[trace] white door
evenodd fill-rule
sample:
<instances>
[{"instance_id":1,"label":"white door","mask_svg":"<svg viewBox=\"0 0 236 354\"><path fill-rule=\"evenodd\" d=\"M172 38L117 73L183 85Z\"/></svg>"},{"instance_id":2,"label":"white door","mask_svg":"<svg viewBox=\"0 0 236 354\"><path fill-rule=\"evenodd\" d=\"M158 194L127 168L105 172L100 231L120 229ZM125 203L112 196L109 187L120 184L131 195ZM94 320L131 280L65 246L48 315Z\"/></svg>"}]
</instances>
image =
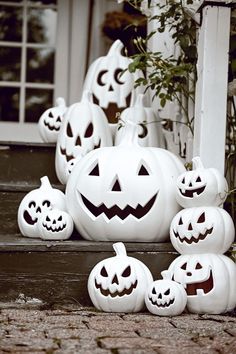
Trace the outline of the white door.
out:
<instances>
[{"instance_id":1,"label":"white door","mask_svg":"<svg viewBox=\"0 0 236 354\"><path fill-rule=\"evenodd\" d=\"M90 0L19 0L11 1L0 1L0 141L15 141L42 142L38 131L37 122L41 114L48 108L54 106L56 97L63 97L68 105L80 99L81 91L86 63L86 57L88 38L88 26L90 6Z\"/></svg>"}]
</instances>

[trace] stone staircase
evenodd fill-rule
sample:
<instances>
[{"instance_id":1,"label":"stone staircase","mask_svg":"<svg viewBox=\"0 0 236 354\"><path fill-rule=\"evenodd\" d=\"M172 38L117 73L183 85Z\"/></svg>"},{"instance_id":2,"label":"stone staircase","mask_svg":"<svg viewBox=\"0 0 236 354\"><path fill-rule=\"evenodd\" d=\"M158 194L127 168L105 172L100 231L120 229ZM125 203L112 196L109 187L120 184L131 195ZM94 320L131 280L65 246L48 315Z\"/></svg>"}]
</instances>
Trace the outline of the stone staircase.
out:
<instances>
[{"instance_id":1,"label":"stone staircase","mask_svg":"<svg viewBox=\"0 0 236 354\"><path fill-rule=\"evenodd\" d=\"M40 144L0 143L0 269L0 302L7 302L14 301L24 294L24 298L36 298L47 304L75 302L85 306L91 305L87 291L87 278L92 268L97 262L114 254L111 242L96 242L86 241L75 231L70 239L66 241L44 241L40 239L32 239L21 236L17 223L17 213L18 207L24 195L33 189L38 188L40 184L40 178L47 175L53 187L63 190L64 188L59 182L56 176L54 166L55 146L48 144ZM148 266L155 279L160 277L160 272L165 269L177 255L170 243L126 243L128 255L138 258Z\"/></svg>"}]
</instances>

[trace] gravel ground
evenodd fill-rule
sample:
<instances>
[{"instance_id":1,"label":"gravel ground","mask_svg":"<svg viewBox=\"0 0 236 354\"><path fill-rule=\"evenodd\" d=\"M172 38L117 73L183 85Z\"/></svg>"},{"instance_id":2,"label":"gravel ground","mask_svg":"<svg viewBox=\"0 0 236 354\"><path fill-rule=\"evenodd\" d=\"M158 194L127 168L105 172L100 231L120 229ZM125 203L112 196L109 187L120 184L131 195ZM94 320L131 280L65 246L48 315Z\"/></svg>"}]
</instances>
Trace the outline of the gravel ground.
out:
<instances>
[{"instance_id":1,"label":"gravel ground","mask_svg":"<svg viewBox=\"0 0 236 354\"><path fill-rule=\"evenodd\" d=\"M45 353L49 354L56 353L97 354L95 353L142 354L162 353L169 354L186 354L223 353L232 354L236 353L236 311L226 315L197 315L185 313L176 317L160 317L145 312L136 314L110 313L101 313L92 308L86 308L75 305L59 306L52 308L18 305L0 304L0 353Z\"/></svg>"}]
</instances>

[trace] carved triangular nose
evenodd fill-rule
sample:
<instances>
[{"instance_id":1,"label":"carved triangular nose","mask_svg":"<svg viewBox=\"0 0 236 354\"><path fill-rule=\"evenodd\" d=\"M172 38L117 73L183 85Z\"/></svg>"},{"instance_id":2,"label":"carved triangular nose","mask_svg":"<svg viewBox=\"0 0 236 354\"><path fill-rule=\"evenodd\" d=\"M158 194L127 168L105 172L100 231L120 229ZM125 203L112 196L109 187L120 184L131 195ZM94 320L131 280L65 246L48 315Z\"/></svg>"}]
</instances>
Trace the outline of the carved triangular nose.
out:
<instances>
[{"instance_id":1,"label":"carved triangular nose","mask_svg":"<svg viewBox=\"0 0 236 354\"><path fill-rule=\"evenodd\" d=\"M111 86L113 85L110 85L108 91L114 91L113 87Z\"/></svg>"},{"instance_id":2,"label":"carved triangular nose","mask_svg":"<svg viewBox=\"0 0 236 354\"><path fill-rule=\"evenodd\" d=\"M118 285L119 284L118 279L116 273L112 280L112 284L115 283Z\"/></svg>"},{"instance_id":3,"label":"carved triangular nose","mask_svg":"<svg viewBox=\"0 0 236 354\"><path fill-rule=\"evenodd\" d=\"M121 187L118 179L117 177L112 187L111 191L117 191L115 192L120 191L121 191Z\"/></svg>"}]
</instances>

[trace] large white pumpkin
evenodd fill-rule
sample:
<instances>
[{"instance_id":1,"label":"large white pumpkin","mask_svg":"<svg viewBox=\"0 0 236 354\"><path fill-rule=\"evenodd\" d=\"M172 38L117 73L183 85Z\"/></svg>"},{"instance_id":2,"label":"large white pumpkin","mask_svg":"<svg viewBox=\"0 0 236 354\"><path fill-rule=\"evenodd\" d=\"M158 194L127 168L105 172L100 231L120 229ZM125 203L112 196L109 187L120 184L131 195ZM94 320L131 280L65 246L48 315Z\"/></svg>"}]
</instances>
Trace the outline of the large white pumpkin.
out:
<instances>
[{"instance_id":1,"label":"large white pumpkin","mask_svg":"<svg viewBox=\"0 0 236 354\"><path fill-rule=\"evenodd\" d=\"M176 258L171 264L169 268L172 274L172 278L183 285L187 293L187 307L190 312L202 314L220 314L234 309L236 305L236 264L229 258L225 256L211 253L205 254L183 255Z\"/></svg>"},{"instance_id":2,"label":"large white pumpkin","mask_svg":"<svg viewBox=\"0 0 236 354\"><path fill-rule=\"evenodd\" d=\"M181 314L184 310L186 306L187 302L187 294L182 285L172 280L169 271L163 271L161 274L164 279L157 280L150 284L146 291L145 298L145 303L148 310L153 314L160 316L176 316Z\"/></svg>"},{"instance_id":3,"label":"large white pumpkin","mask_svg":"<svg viewBox=\"0 0 236 354\"><path fill-rule=\"evenodd\" d=\"M224 202L227 196L228 188L227 182L225 178L217 169L213 168L204 168L204 167L199 156L192 158L194 169L191 171L187 171L180 175L177 180L176 187L176 198L178 202L182 207L186 208L200 206L221 206Z\"/></svg>"},{"instance_id":4,"label":"large white pumpkin","mask_svg":"<svg viewBox=\"0 0 236 354\"><path fill-rule=\"evenodd\" d=\"M140 146L159 147L163 147L163 139L162 126L160 122L160 118L157 111L155 111L152 107L148 107L144 106L144 94L139 94L133 106L127 108L122 112L120 116L119 123L117 126L115 137L115 145L119 144L122 138L122 134L124 133L124 127L127 121L132 121L139 126L138 143L139 141Z\"/></svg>"},{"instance_id":5,"label":"large white pumpkin","mask_svg":"<svg viewBox=\"0 0 236 354\"><path fill-rule=\"evenodd\" d=\"M62 210L66 210L66 205L65 196L63 192L59 190L52 187L47 176L45 176L40 179L41 181L41 186L38 188L31 191L25 195L20 204L18 210L18 225L21 232L24 236L29 237L39 237L38 227L37 223L39 218L43 212L50 209L54 207L58 208Z\"/></svg>"},{"instance_id":6,"label":"large white pumpkin","mask_svg":"<svg viewBox=\"0 0 236 354\"><path fill-rule=\"evenodd\" d=\"M116 253L116 256L108 258L99 262L92 270L88 279L88 290L90 298L96 308L106 312L137 312L143 309L146 289L153 280L151 273L145 264L135 258L127 256L125 247L123 243L120 242L113 245L113 247Z\"/></svg>"},{"instance_id":7,"label":"large white pumpkin","mask_svg":"<svg viewBox=\"0 0 236 354\"><path fill-rule=\"evenodd\" d=\"M136 124L131 123L126 125L126 134L119 146L111 147L106 147L95 150L89 153L78 162L73 169L66 188L66 198L69 211L73 218L77 231L87 240L111 241L161 242L168 239L170 223L175 214L180 210L175 198L175 185L177 176L184 171L184 167L178 158L173 154L161 148L140 147L137 142Z\"/></svg>"},{"instance_id":8,"label":"large white pumpkin","mask_svg":"<svg viewBox=\"0 0 236 354\"><path fill-rule=\"evenodd\" d=\"M212 252L213 253L225 253L230 247L234 239L235 233L234 223L230 215L223 209L219 207L196 207L194 208L187 208L180 211L173 219L171 223L170 232L171 242L177 251L182 254L186 253L188 254Z\"/></svg>"},{"instance_id":9,"label":"large white pumpkin","mask_svg":"<svg viewBox=\"0 0 236 354\"><path fill-rule=\"evenodd\" d=\"M71 159L74 162L87 153L92 150L104 146L108 146L112 145L112 138L108 123L107 122L106 117L102 109L91 101L91 95L88 91L84 91L81 101L70 106L67 112L65 121L63 123L58 137L56 149L56 156L55 163L57 176L62 184L66 184L68 178L72 168Z\"/></svg>"},{"instance_id":10,"label":"large white pumpkin","mask_svg":"<svg viewBox=\"0 0 236 354\"><path fill-rule=\"evenodd\" d=\"M121 52L124 46L118 38L112 45L106 56L99 57L91 64L87 72L84 84L84 88L92 92L93 96L93 101L102 107L112 128L116 127L117 119L117 113L130 106L135 98L137 93L141 92L141 87L134 89L134 84L135 80L144 75L140 72L130 73L127 69L131 61L131 59L121 54Z\"/></svg>"},{"instance_id":11,"label":"large white pumpkin","mask_svg":"<svg viewBox=\"0 0 236 354\"><path fill-rule=\"evenodd\" d=\"M39 119L38 124L40 134L44 142L51 143L56 143L59 134L60 128L65 116L67 109L64 98L59 97L56 101L56 106L48 109L43 113Z\"/></svg>"}]
</instances>

